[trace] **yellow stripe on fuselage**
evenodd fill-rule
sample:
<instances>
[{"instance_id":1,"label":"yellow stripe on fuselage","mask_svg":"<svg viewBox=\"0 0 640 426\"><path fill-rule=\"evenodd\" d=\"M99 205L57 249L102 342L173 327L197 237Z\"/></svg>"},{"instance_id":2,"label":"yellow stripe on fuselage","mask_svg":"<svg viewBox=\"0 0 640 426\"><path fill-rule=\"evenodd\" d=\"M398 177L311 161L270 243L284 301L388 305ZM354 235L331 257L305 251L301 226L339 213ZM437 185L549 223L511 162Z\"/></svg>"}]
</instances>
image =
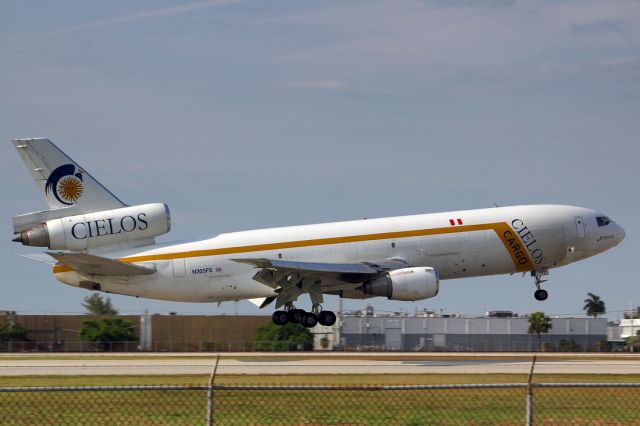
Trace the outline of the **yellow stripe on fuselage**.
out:
<instances>
[{"instance_id":1,"label":"yellow stripe on fuselage","mask_svg":"<svg viewBox=\"0 0 640 426\"><path fill-rule=\"evenodd\" d=\"M440 235L488 230L493 230L502 242L512 259L517 271L521 272L533 270L531 259L514 230L505 222L473 225L464 225L439 228L369 234L283 242L200 250L170 253L153 254L120 258L119 261L130 263L137 262L174 259L235 254L284 249L329 245L379 240L404 238L435 235ZM66 265L57 265L53 267L53 273L58 273L72 271L73 269ZM514 237L517 241L516 249L510 241Z\"/></svg>"}]
</instances>

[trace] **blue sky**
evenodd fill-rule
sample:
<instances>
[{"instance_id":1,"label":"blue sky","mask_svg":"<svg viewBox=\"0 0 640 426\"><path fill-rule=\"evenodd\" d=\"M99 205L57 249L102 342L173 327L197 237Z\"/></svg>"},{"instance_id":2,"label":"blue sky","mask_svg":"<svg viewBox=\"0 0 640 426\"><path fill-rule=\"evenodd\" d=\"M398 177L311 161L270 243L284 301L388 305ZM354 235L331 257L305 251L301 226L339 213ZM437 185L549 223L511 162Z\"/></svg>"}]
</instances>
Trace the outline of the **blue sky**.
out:
<instances>
[{"instance_id":1,"label":"blue sky","mask_svg":"<svg viewBox=\"0 0 640 426\"><path fill-rule=\"evenodd\" d=\"M522 313L543 310L550 314L580 313L588 290L603 297L614 319L631 303L640 304L640 288L634 266L640 240L638 225L640 173L640 4L636 1L536 1L487 0L272 2L231 0L194 2L4 1L0 7L0 98L1 221L5 237L0 244L0 308L28 312L82 312L81 301L89 293L57 283L47 267L14 255L39 251L11 243L11 216L47 206L8 140L13 137L43 136L51 139L128 204L165 201L172 209L173 229L162 241L212 236L221 232L277 226L516 204L555 203L582 205L603 210L626 229L626 241L609 253L551 272L548 302L534 301L532 279L518 275L445 281L438 297L415 303L374 300L373 305L380 311L432 309L479 314L495 309L510 309ZM257 313L248 302L196 305L112 296L122 312ZM364 307L364 301L345 301L345 309ZM329 298L328 307L337 308L336 298Z\"/></svg>"}]
</instances>

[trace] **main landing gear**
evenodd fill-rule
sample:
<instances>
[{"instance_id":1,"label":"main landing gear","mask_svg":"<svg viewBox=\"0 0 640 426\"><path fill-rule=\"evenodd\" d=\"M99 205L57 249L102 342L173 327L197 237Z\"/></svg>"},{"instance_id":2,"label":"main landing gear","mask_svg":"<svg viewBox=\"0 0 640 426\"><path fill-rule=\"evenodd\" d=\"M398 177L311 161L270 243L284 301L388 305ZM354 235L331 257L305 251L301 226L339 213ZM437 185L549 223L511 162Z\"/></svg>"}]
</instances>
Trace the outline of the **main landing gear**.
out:
<instances>
[{"instance_id":1,"label":"main landing gear","mask_svg":"<svg viewBox=\"0 0 640 426\"><path fill-rule=\"evenodd\" d=\"M295 308L292 303L288 303L284 306L284 310L275 311L272 316L273 323L277 325L284 325L288 323L297 323L307 328L313 328L319 323L325 326L331 326L335 324L336 320L336 316L334 312L330 311L323 311L318 303L313 305L312 312L306 312L305 310Z\"/></svg>"},{"instance_id":2,"label":"main landing gear","mask_svg":"<svg viewBox=\"0 0 640 426\"><path fill-rule=\"evenodd\" d=\"M535 285L537 289L534 293L535 299L539 301L545 301L548 297L548 292L541 288L541 283L545 282L548 280L543 280L542 277L548 275L548 270L544 269L545 270L541 270L531 271L531 275L535 277Z\"/></svg>"}]
</instances>

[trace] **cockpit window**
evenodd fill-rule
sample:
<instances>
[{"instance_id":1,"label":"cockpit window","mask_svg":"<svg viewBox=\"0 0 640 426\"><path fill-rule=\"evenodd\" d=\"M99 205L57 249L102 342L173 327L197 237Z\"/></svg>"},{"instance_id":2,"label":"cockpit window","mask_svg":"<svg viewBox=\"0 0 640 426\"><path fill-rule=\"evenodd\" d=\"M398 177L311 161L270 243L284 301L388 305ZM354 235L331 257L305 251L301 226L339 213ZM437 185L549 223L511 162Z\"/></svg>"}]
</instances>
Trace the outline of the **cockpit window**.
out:
<instances>
[{"instance_id":1,"label":"cockpit window","mask_svg":"<svg viewBox=\"0 0 640 426\"><path fill-rule=\"evenodd\" d=\"M596 218L598 227L605 226L612 222L608 217L602 216L603 217L598 217Z\"/></svg>"}]
</instances>

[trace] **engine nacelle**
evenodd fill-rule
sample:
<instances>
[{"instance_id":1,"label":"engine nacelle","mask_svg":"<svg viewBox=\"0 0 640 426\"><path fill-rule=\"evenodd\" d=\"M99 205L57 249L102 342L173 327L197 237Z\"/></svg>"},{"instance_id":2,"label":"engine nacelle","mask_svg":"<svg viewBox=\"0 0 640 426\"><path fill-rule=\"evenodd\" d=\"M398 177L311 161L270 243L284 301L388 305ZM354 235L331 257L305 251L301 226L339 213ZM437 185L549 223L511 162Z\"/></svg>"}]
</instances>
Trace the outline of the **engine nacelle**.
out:
<instances>
[{"instance_id":1,"label":"engine nacelle","mask_svg":"<svg viewBox=\"0 0 640 426\"><path fill-rule=\"evenodd\" d=\"M79 251L94 247L123 243L139 240L149 240L156 236L162 235L170 231L171 223L169 209L164 203L155 203L101 211L49 220L22 232L13 240L28 246L46 247L57 250L68 250Z\"/></svg>"},{"instance_id":2,"label":"engine nacelle","mask_svg":"<svg viewBox=\"0 0 640 426\"><path fill-rule=\"evenodd\" d=\"M425 299L433 297L437 295L439 291L439 277L437 272L431 267L415 267L393 270L363 284L363 292L370 295L386 297L391 300L413 301Z\"/></svg>"}]
</instances>

